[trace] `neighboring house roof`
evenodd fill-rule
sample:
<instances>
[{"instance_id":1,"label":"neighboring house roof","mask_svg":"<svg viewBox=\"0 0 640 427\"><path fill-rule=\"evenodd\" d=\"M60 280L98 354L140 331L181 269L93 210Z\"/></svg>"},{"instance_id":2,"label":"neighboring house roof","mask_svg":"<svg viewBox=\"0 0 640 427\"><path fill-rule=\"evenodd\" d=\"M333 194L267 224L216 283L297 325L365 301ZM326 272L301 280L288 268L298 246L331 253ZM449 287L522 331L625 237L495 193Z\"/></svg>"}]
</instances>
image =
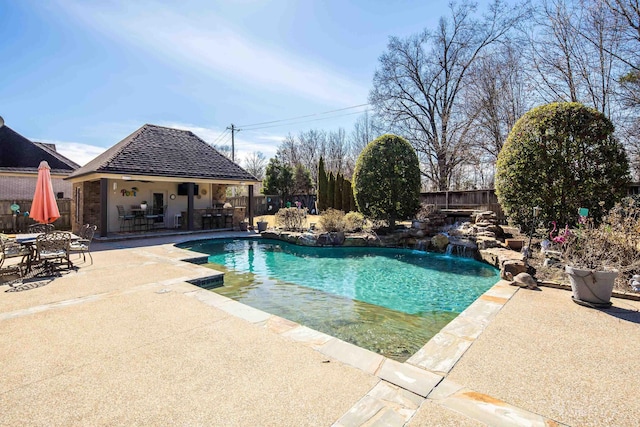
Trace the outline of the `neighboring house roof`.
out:
<instances>
[{"instance_id":1,"label":"neighboring house roof","mask_svg":"<svg viewBox=\"0 0 640 427\"><path fill-rule=\"evenodd\" d=\"M76 163L56 152L55 145L33 142L19 134L7 126L0 126L0 172L8 172L37 173L38 167L41 161L47 161L53 174L68 174L80 167Z\"/></svg>"},{"instance_id":2,"label":"neighboring house roof","mask_svg":"<svg viewBox=\"0 0 640 427\"><path fill-rule=\"evenodd\" d=\"M227 158L190 131L175 129L150 124L146 124L70 175L69 179L91 174L118 174L200 179L209 179L251 181L258 181L255 177Z\"/></svg>"}]
</instances>

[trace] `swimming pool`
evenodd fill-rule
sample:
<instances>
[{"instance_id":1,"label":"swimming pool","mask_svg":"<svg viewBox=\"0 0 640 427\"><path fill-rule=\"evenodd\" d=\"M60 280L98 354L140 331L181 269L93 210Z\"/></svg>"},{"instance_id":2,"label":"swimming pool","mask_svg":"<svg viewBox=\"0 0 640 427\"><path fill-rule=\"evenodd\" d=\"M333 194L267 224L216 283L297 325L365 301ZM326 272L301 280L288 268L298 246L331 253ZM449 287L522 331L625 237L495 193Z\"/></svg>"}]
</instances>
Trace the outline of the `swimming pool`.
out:
<instances>
[{"instance_id":1,"label":"swimming pool","mask_svg":"<svg viewBox=\"0 0 640 427\"><path fill-rule=\"evenodd\" d=\"M219 239L183 243L180 247L208 254L208 266L225 272L224 285L212 290L232 299L301 324L398 360L406 360L445 325L500 279L496 268L471 259L395 248L325 247L306 247L269 239Z\"/></svg>"}]
</instances>

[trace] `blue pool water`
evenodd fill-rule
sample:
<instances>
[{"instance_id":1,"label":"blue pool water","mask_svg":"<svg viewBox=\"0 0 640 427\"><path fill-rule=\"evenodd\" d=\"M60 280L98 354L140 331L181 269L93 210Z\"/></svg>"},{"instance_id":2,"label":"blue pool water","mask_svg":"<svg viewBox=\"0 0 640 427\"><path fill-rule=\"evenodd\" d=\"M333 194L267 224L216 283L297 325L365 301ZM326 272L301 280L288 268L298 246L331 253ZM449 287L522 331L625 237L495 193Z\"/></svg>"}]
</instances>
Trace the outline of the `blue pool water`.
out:
<instances>
[{"instance_id":1,"label":"blue pool water","mask_svg":"<svg viewBox=\"0 0 640 427\"><path fill-rule=\"evenodd\" d=\"M260 309L289 319L399 360L406 359L449 321L468 306L499 279L497 269L472 259L402 249L338 247L306 247L268 239L238 239L234 240L213 240L190 242L179 246L210 255L207 260L212 268L225 271L224 285L214 291Z\"/></svg>"}]
</instances>

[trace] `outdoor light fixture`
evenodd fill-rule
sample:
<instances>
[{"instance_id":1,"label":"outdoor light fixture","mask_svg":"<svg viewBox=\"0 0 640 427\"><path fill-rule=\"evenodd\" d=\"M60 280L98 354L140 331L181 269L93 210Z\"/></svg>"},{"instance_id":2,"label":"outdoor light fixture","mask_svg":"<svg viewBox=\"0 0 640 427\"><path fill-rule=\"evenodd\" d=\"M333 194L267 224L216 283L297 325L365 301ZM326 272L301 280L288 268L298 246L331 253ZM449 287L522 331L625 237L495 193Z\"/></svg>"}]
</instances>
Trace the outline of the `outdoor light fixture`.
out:
<instances>
[{"instance_id":1,"label":"outdoor light fixture","mask_svg":"<svg viewBox=\"0 0 640 427\"><path fill-rule=\"evenodd\" d=\"M129 176L122 176L122 180L131 180L131 177Z\"/></svg>"}]
</instances>

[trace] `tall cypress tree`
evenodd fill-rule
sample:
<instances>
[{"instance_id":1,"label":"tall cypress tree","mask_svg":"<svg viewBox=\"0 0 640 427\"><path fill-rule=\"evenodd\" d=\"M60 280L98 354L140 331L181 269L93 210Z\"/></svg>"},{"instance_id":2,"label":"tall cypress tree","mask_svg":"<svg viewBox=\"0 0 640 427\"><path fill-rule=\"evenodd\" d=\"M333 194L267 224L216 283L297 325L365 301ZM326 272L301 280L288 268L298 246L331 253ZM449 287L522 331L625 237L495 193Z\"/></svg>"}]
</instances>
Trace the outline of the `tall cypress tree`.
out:
<instances>
[{"instance_id":1,"label":"tall cypress tree","mask_svg":"<svg viewBox=\"0 0 640 427\"><path fill-rule=\"evenodd\" d=\"M343 180L343 175L337 172L336 179L334 197L334 208L338 210L343 210L342 204Z\"/></svg>"},{"instance_id":2,"label":"tall cypress tree","mask_svg":"<svg viewBox=\"0 0 640 427\"><path fill-rule=\"evenodd\" d=\"M351 190L349 194L349 197L350 211L357 212L358 212L357 204L356 204L355 200L355 196L353 190L353 184L351 183L350 182Z\"/></svg>"},{"instance_id":3,"label":"tall cypress tree","mask_svg":"<svg viewBox=\"0 0 640 427\"><path fill-rule=\"evenodd\" d=\"M332 171L330 171L329 174L328 184L327 201L327 207L325 208L334 208L333 203L335 195L335 178Z\"/></svg>"},{"instance_id":4,"label":"tall cypress tree","mask_svg":"<svg viewBox=\"0 0 640 427\"><path fill-rule=\"evenodd\" d=\"M318 168L318 180L317 187L318 191L317 195L318 205L318 210L323 211L327 209L328 189L328 178L325 170L324 161L322 157L320 157Z\"/></svg>"},{"instance_id":5,"label":"tall cypress tree","mask_svg":"<svg viewBox=\"0 0 640 427\"><path fill-rule=\"evenodd\" d=\"M350 200L350 194L352 194L352 190L351 183L348 179L343 178L342 203L342 209L346 212L347 212L351 211Z\"/></svg>"}]
</instances>

